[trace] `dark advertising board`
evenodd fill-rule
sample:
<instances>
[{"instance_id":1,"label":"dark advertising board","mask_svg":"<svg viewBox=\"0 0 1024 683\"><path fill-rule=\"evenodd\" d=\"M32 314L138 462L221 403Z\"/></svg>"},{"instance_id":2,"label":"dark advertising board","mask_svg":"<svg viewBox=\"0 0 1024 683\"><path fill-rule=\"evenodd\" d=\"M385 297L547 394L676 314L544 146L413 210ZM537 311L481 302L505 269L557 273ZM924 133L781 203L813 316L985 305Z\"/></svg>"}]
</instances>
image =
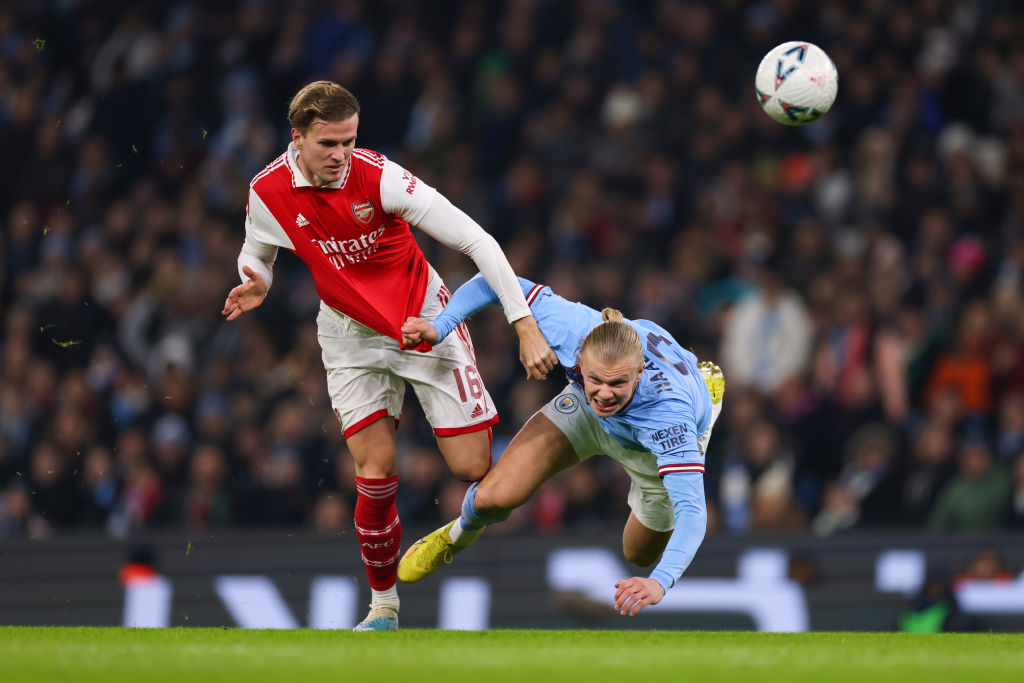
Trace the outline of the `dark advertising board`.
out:
<instances>
[{"instance_id":1,"label":"dark advertising board","mask_svg":"<svg viewBox=\"0 0 1024 683\"><path fill-rule=\"evenodd\" d=\"M842 630L893 630L928 578L948 583L970 628L1003 631L1024 631L1024 543L1019 535L956 537L922 536L883 536L812 539L804 537L708 538L686 575L661 603L632 619L618 616L611 608L614 581L647 572L622 560L618 536L505 537L487 533L471 548L421 583L400 586L402 628L574 628L753 629L767 631ZM33 625L237 626L259 628L349 628L365 613L370 593L352 534L330 537L271 531L255 534L194 535L177 533L118 540L95 536L2 542L0 546L0 623ZM962 572L985 550L994 550L1007 569L998 580L969 579ZM151 577L122 571L127 562L144 558L156 568Z\"/></svg>"}]
</instances>

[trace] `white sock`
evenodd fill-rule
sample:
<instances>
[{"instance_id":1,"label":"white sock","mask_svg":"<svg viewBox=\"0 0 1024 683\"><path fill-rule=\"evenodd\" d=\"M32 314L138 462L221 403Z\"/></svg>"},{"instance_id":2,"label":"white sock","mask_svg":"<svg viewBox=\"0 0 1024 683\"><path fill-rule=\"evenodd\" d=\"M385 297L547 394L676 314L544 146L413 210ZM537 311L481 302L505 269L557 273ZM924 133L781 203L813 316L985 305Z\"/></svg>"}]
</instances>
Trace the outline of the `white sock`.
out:
<instances>
[{"instance_id":1,"label":"white sock","mask_svg":"<svg viewBox=\"0 0 1024 683\"><path fill-rule=\"evenodd\" d=\"M399 605L399 599L397 591L397 584L390 588L382 591L375 590L371 588L371 605L386 605L398 609Z\"/></svg>"},{"instance_id":2,"label":"white sock","mask_svg":"<svg viewBox=\"0 0 1024 683\"><path fill-rule=\"evenodd\" d=\"M461 518L449 529L448 535L456 547L464 547L469 545L477 539L481 534L485 527L480 527L479 529L467 530L462 527Z\"/></svg>"}]
</instances>

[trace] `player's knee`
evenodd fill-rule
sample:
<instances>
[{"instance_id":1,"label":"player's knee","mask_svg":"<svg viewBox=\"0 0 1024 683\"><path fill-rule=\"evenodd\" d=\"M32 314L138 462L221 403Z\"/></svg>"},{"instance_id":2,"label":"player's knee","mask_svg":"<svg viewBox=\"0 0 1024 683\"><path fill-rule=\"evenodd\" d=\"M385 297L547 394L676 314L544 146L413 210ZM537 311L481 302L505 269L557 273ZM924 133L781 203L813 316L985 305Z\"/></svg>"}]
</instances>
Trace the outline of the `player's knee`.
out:
<instances>
[{"instance_id":1,"label":"player's knee","mask_svg":"<svg viewBox=\"0 0 1024 683\"><path fill-rule=\"evenodd\" d=\"M490 468L490 462L489 458L476 458L455 465L451 468L454 475L461 480L471 482L481 480L487 473Z\"/></svg>"},{"instance_id":2,"label":"player's knee","mask_svg":"<svg viewBox=\"0 0 1024 683\"><path fill-rule=\"evenodd\" d=\"M490 469L491 463L490 437L488 431L481 431L454 436L438 437L438 445L451 471L458 479L469 482L480 481Z\"/></svg>"},{"instance_id":3,"label":"player's knee","mask_svg":"<svg viewBox=\"0 0 1024 683\"><path fill-rule=\"evenodd\" d=\"M636 565L643 567L647 567L653 565L660 556L660 552L649 550L651 549L633 547L623 544L623 553L626 560Z\"/></svg>"}]
</instances>

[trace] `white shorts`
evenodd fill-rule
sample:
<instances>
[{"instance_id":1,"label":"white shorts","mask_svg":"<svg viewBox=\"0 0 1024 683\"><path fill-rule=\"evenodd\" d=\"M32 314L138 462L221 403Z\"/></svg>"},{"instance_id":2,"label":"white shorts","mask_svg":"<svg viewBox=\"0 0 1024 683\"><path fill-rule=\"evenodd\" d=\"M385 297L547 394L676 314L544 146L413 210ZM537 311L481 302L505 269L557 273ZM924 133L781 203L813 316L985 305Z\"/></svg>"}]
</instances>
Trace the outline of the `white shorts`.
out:
<instances>
[{"instance_id":1,"label":"white shorts","mask_svg":"<svg viewBox=\"0 0 1024 683\"><path fill-rule=\"evenodd\" d=\"M317 320L318 334L331 402L346 438L386 415L399 420L407 381L411 385L436 436L450 436L486 429L498 422L497 412L477 369L472 343L465 325L461 325L428 353L401 349L399 342L359 323L322 302ZM435 319L451 296L438 275L433 274L428 284L421 317L428 320Z\"/></svg>"},{"instance_id":2,"label":"white shorts","mask_svg":"<svg viewBox=\"0 0 1024 683\"><path fill-rule=\"evenodd\" d=\"M654 531L671 531L674 527L674 517L671 500L659 474L656 456L649 451L633 449L623 446L600 427L597 417L586 408L583 393L570 382L562 392L539 410L565 434L581 462L595 455L604 454L618 461L632 480L627 499L629 507L640 523ZM698 439L698 445L703 456L709 443L712 429L721 411L722 405L721 401L712 405L712 415L708 426Z\"/></svg>"}]
</instances>

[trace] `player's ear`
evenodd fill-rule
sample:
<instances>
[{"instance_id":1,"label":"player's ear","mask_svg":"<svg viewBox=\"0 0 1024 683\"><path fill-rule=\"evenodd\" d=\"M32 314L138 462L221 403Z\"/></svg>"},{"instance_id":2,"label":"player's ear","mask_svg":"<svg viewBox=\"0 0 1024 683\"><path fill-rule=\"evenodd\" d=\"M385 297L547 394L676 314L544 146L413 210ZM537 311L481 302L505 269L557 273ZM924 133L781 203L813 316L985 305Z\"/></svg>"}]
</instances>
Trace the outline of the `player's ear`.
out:
<instances>
[{"instance_id":1,"label":"player's ear","mask_svg":"<svg viewBox=\"0 0 1024 683\"><path fill-rule=\"evenodd\" d=\"M296 146L301 147L302 133L297 129L292 127L291 131L292 139Z\"/></svg>"}]
</instances>

